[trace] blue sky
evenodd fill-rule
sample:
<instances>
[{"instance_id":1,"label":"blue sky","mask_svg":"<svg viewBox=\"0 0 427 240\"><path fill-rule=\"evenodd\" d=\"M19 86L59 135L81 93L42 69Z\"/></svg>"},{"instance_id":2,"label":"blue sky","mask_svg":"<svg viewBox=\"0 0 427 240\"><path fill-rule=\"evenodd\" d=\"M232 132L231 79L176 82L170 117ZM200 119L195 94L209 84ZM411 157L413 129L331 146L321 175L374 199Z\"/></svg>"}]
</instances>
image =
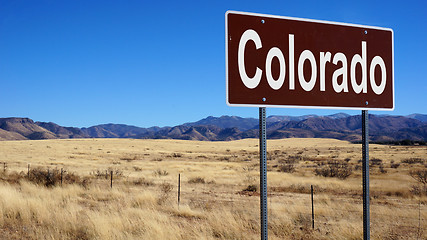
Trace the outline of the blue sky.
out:
<instances>
[{"instance_id":1,"label":"blue sky","mask_svg":"<svg viewBox=\"0 0 427 240\"><path fill-rule=\"evenodd\" d=\"M395 110L391 112L371 111L376 114L406 115L413 113L427 114L427 26L427 1L225 1L18 1L0 0L0 117L29 117L36 121L51 121L64 126L86 127L104 123L121 123L144 127L155 126L172 126L210 116L235 115L246 117L258 117L258 108L228 107L225 102L225 11L233 10L386 27L394 29L395 53ZM295 109L285 108L276 109L268 108L267 115L297 115L312 114L327 115L339 112L345 112L354 115L361 111Z\"/></svg>"}]
</instances>

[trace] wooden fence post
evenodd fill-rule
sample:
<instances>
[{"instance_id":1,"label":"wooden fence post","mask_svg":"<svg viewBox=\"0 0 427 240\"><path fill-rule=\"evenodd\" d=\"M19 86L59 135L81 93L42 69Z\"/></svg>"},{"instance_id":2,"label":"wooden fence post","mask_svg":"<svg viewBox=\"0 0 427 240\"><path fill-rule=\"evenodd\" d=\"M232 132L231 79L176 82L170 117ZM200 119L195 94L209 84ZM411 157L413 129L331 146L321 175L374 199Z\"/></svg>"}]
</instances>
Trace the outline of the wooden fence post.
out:
<instances>
[{"instance_id":1,"label":"wooden fence post","mask_svg":"<svg viewBox=\"0 0 427 240\"><path fill-rule=\"evenodd\" d=\"M314 209L313 194L313 185L311 185L311 199L312 215L312 227L314 230Z\"/></svg>"},{"instance_id":2,"label":"wooden fence post","mask_svg":"<svg viewBox=\"0 0 427 240\"><path fill-rule=\"evenodd\" d=\"M112 188L113 184L113 171L111 171L111 177L110 184L110 188Z\"/></svg>"},{"instance_id":3,"label":"wooden fence post","mask_svg":"<svg viewBox=\"0 0 427 240\"><path fill-rule=\"evenodd\" d=\"M179 173L178 182L178 207L179 209L180 201L180 175Z\"/></svg>"}]
</instances>

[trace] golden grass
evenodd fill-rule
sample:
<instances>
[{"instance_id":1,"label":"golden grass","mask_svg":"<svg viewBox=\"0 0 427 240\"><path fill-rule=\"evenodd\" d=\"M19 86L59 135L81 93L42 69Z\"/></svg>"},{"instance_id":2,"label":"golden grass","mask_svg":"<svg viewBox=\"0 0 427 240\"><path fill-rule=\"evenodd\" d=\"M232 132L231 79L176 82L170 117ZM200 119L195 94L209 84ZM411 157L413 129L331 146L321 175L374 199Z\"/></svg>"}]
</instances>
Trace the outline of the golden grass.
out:
<instances>
[{"instance_id":1,"label":"golden grass","mask_svg":"<svg viewBox=\"0 0 427 240\"><path fill-rule=\"evenodd\" d=\"M249 185L259 185L258 139L250 139L228 142L210 142L166 140L102 139L69 139L63 140L13 141L0 141L0 163L7 163L5 173L0 164L0 235L5 239L260 239L259 194L242 191ZM314 174L314 169L330 160L346 161L355 170L361 162L361 145L330 139L284 139L268 141L269 239L362 239L362 226L361 169L356 170L346 179L320 177ZM376 165L371 166L371 239L427 239L427 199L425 195L414 195L410 188L418 183L408 174L411 169L423 169L427 163L427 146L388 146L371 144L369 157L380 159L384 172ZM29 163L31 168L63 169L80 177L80 183L46 187L30 183L26 178ZM310 184L315 187L315 230L311 229ZM280 166L290 160L294 158L295 172L289 173L279 172ZM181 203L177 205L177 175L181 173ZM424 163L407 164L402 161L412 157L424 159ZM109 171L114 171L113 188L110 188ZM392 168L391 163L400 163L399 168Z\"/></svg>"}]
</instances>

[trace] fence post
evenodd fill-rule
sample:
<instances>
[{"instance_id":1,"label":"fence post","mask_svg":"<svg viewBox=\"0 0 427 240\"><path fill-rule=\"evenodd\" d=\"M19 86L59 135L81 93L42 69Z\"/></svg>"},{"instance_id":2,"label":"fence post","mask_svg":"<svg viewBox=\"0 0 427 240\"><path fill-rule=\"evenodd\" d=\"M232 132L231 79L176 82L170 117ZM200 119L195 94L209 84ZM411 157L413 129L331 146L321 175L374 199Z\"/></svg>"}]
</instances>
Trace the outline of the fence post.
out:
<instances>
[{"instance_id":1,"label":"fence post","mask_svg":"<svg viewBox=\"0 0 427 240\"><path fill-rule=\"evenodd\" d=\"M28 164L28 168L27 177L29 180L30 176L30 164Z\"/></svg>"},{"instance_id":2,"label":"fence post","mask_svg":"<svg viewBox=\"0 0 427 240\"><path fill-rule=\"evenodd\" d=\"M179 173L178 180L178 207L179 209L180 201L180 175Z\"/></svg>"},{"instance_id":3,"label":"fence post","mask_svg":"<svg viewBox=\"0 0 427 240\"><path fill-rule=\"evenodd\" d=\"M6 172L6 162L4 162L4 172Z\"/></svg>"},{"instance_id":4,"label":"fence post","mask_svg":"<svg viewBox=\"0 0 427 240\"><path fill-rule=\"evenodd\" d=\"M113 171L111 171L111 177L110 184L110 188L112 188L113 184Z\"/></svg>"},{"instance_id":5,"label":"fence post","mask_svg":"<svg viewBox=\"0 0 427 240\"><path fill-rule=\"evenodd\" d=\"M314 230L314 208L313 193L313 185L311 185L311 200L312 216L312 227Z\"/></svg>"},{"instance_id":6,"label":"fence post","mask_svg":"<svg viewBox=\"0 0 427 240\"><path fill-rule=\"evenodd\" d=\"M63 168L61 168L61 186L62 188L63 180Z\"/></svg>"},{"instance_id":7,"label":"fence post","mask_svg":"<svg viewBox=\"0 0 427 240\"><path fill-rule=\"evenodd\" d=\"M417 233L417 240L420 237L421 233L421 197L419 200L418 209L419 207L418 221L419 221Z\"/></svg>"}]
</instances>

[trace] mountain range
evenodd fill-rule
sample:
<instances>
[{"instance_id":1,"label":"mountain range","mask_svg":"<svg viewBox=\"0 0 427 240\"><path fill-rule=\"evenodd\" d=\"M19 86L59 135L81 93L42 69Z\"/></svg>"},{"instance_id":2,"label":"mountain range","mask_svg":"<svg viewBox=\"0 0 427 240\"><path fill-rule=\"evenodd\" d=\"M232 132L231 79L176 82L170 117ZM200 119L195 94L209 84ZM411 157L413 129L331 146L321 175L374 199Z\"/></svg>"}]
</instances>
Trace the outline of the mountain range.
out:
<instances>
[{"instance_id":1,"label":"mountain range","mask_svg":"<svg viewBox=\"0 0 427 240\"><path fill-rule=\"evenodd\" d=\"M124 138L147 139L177 139L210 141L233 140L258 137L258 119L252 118L244 118L236 116L228 116L214 117L210 116L195 122L191 122L172 127L156 127L144 128L122 124L103 124L86 128L66 127L50 122L36 122L28 118L0 118L0 140L26 140L80 138ZM294 138L332 138L356 142L361 140L361 115L352 116L344 113L338 113L333 115L323 116L314 115L294 116L268 116L267 121L267 135L269 139ZM427 115L421 114L412 114L407 116L375 115L369 115L369 133L371 141L382 142L407 140L418 141L427 141Z\"/></svg>"}]
</instances>

